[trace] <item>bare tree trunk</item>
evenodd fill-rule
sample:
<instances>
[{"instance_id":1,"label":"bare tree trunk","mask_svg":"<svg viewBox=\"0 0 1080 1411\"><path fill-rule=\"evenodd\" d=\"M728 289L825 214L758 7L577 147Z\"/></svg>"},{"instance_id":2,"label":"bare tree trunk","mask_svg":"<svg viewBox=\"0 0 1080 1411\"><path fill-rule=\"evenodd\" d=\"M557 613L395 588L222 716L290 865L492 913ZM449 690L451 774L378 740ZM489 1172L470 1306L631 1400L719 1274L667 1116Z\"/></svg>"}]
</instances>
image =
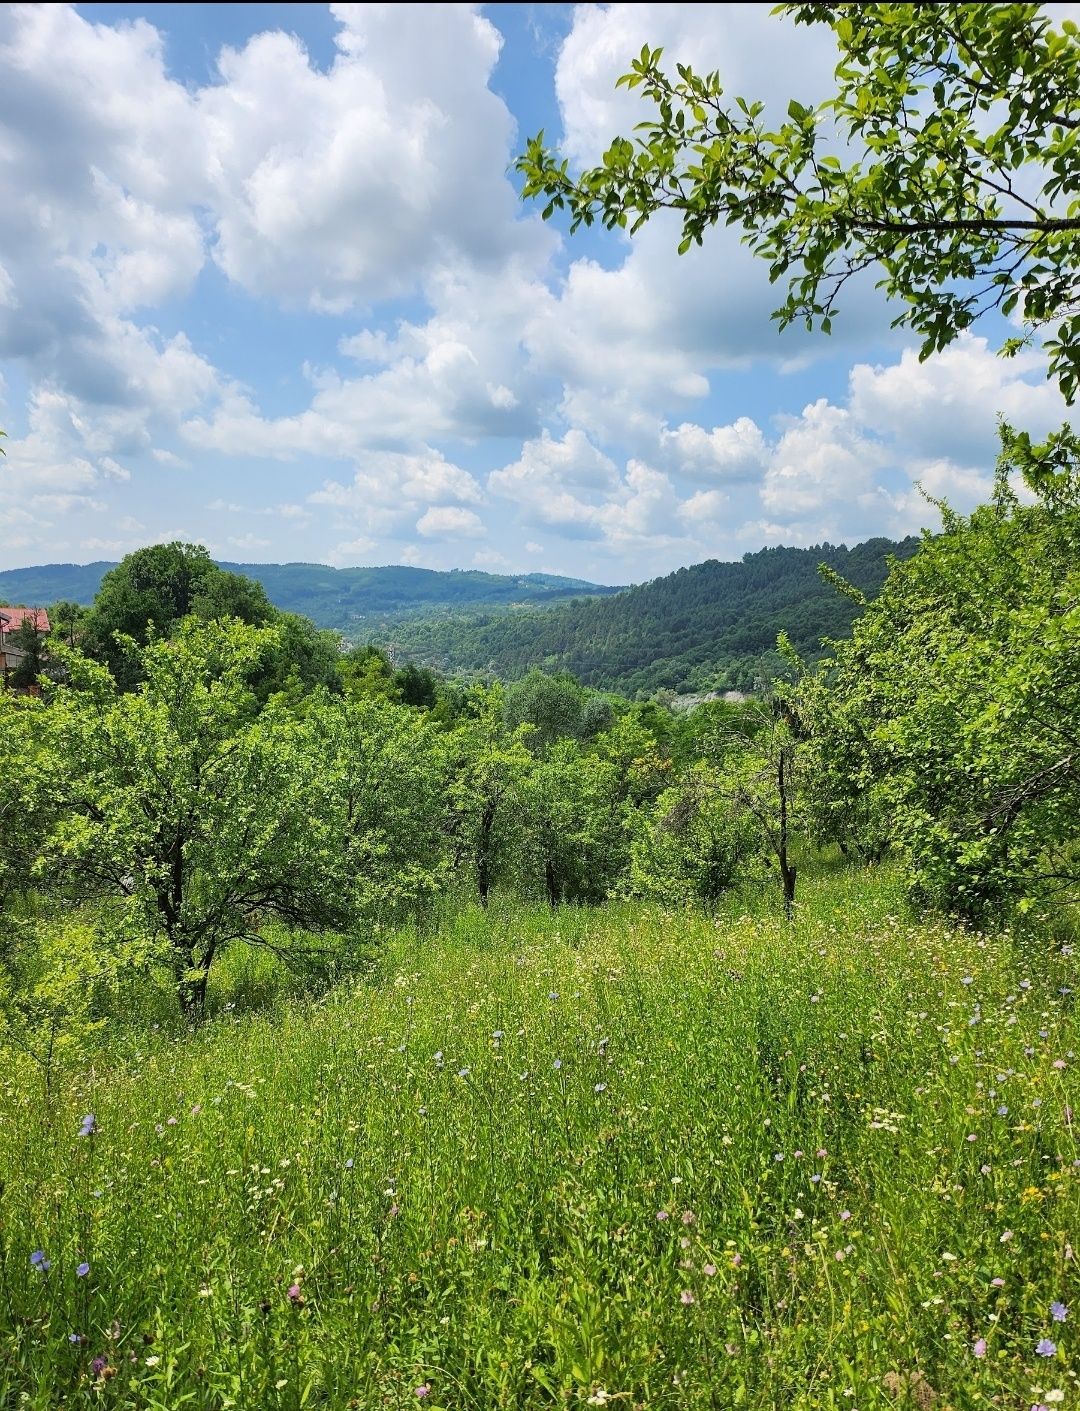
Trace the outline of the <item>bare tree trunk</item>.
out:
<instances>
[{"instance_id":1,"label":"bare tree trunk","mask_svg":"<svg viewBox=\"0 0 1080 1411\"><path fill-rule=\"evenodd\" d=\"M790 920L793 914L797 873L797 869L789 860L788 851L789 831L788 808L788 790L790 786L790 771L787 767L787 749L781 746L778 757L778 769L777 778L779 799L780 821L777 854L783 886L785 917Z\"/></svg>"}]
</instances>

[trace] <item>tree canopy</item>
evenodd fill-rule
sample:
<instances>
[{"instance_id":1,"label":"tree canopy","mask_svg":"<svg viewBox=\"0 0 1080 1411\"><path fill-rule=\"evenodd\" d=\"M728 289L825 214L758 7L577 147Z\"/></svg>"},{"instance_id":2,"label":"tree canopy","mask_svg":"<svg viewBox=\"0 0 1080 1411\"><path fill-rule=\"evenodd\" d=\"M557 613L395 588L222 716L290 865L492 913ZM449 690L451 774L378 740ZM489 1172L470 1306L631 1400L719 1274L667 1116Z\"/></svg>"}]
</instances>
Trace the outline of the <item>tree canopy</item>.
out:
<instances>
[{"instance_id":1,"label":"tree canopy","mask_svg":"<svg viewBox=\"0 0 1080 1411\"><path fill-rule=\"evenodd\" d=\"M893 321L920 336L922 358L943 348L984 314L1020 315L1030 338L1043 329L1050 373L1070 402L1080 379L1080 115L1080 42L1076 25L1065 19L1057 30L1040 4L811 4L780 4L775 12L799 25L826 25L834 32L838 57L835 94L812 107L792 98L784 121L774 126L760 99L726 96L719 75L676 64L674 78L661 67L662 50L645 47L618 84L641 89L658 111L638 126L638 139L615 138L598 167L575 176L539 133L518 160L525 196L545 198L544 217L566 208L574 228L597 221L634 231L661 209L675 210L682 218L681 252L719 224L742 229L744 243L769 263L770 279L787 281L787 296L774 315L782 328L797 320L830 333L842 291L851 277L869 269L898 311ZM1015 352L1025 340L1011 337L1002 351Z\"/></svg>"}]
</instances>

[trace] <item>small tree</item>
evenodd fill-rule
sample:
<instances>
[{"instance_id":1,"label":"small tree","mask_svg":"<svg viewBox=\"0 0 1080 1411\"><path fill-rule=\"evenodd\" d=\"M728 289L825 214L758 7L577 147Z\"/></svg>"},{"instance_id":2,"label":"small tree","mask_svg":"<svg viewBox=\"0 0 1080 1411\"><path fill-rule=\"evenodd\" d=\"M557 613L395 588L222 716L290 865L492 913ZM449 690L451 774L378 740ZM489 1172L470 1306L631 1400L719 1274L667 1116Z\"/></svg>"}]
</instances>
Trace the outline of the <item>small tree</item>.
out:
<instances>
[{"instance_id":1,"label":"small tree","mask_svg":"<svg viewBox=\"0 0 1080 1411\"><path fill-rule=\"evenodd\" d=\"M656 897L674 906L694 899L711 910L725 892L758 866L762 857L761 830L747 812L734 806L726 782L718 772L702 760L685 771L678 781L662 793L653 809L640 812L631 851L630 890Z\"/></svg>"},{"instance_id":2,"label":"small tree","mask_svg":"<svg viewBox=\"0 0 1080 1411\"><path fill-rule=\"evenodd\" d=\"M530 727L524 725L509 731L504 721L502 688L497 686L490 689L476 688L472 698L473 711L446 736L444 745L450 780L447 795L447 830L455 868L470 878L482 906L487 906L493 887L510 873L521 852L525 782L533 762L527 743Z\"/></svg>"},{"instance_id":3,"label":"small tree","mask_svg":"<svg viewBox=\"0 0 1080 1411\"><path fill-rule=\"evenodd\" d=\"M56 817L42 842L37 871L70 898L100 900L108 929L139 954L160 956L172 966L182 1007L190 1014L202 1010L213 961L234 940L268 945L262 923L274 915L298 926L344 927L353 915L353 894L331 822L327 780L302 724L278 701L259 713L249 683L276 642L274 630L191 620L181 626L174 640L126 645L142 684L137 692L122 694L107 671L71 652L66 655L72 684L56 687L42 716L56 782Z\"/></svg>"},{"instance_id":4,"label":"small tree","mask_svg":"<svg viewBox=\"0 0 1080 1411\"><path fill-rule=\"evenodd\" d=\"M792 855L792 845L801 828L800 768L802 760L801 728L785 688L781 686L768 697L751 705L744 713L742 725L731 732L731 744L721 776L722 789L732 806L755 820L765 852L773 857L781 880L785 913L790 920L794 907L798 871ZM791 649L782 636L781 651L788 655Z\"/></svg>"}]
</instances>

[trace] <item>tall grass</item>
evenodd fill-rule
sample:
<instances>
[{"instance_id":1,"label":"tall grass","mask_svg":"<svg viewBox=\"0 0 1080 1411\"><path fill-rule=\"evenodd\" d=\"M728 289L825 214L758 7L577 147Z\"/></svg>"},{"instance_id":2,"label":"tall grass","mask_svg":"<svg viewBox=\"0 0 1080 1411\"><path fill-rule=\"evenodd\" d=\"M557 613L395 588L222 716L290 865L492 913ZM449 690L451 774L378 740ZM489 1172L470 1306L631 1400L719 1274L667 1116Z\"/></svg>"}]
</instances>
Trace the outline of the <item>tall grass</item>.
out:
<instances>
[{"instance_id":1,"label":"tall grass","mask_svg":"<svg viewBox=\"0 0 1080 1411\"><path fill-rule=\"evenodd\" d=\"M791 927L767 904L710 918L623 904L600 910L458 910L433 937L399 932L363 979L249 1014L227 1008L196 1033L103 1034L94 1062L69 1075L47 1104L35 1067L12 1055L0 1085L0 1405L16 1407L239 1408L362 1407L525 1408L541 1406L867 1408L899 1405L1020 1408L1080 1402L1074 1320L1080 1319L1080 1162L1075 1123L1073 959L1065 947L905 921L887 873L849 872L811 882ZM224 982L252 1003L268 980L241 960Z\"/></svg>"}]
</instances>

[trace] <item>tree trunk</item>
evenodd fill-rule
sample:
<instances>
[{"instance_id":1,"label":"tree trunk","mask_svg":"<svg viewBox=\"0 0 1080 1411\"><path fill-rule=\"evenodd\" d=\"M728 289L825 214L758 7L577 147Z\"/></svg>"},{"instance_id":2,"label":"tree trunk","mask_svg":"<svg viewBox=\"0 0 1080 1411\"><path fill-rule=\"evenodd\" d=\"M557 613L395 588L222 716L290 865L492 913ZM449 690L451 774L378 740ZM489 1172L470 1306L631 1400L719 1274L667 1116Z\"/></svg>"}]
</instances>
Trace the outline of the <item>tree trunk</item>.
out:
<instances>
[{"instance_id":1,"label":"tree trunk","mask_svg":"<svg viewBox=\"0 0 1080 1411\"><path fill-rule=\"evenodd\" d=\"M190 971L181 977L178 986L178 996L181 1009L185 1017L195 1023L204 1015L209 972L208 968L202 968L196 972Z\"/></svg>"},{"instance_id":2,"label":"tree trunk","mask_svg":"<svg viewBox=\"0 0 1080 1411\"><path fill-rule=\"evenodd\" d=\"M490 863L491 843L494 825L496 806L495 801L489 801L484 808L481 818L477 876L479 897L482 907L487 908L491 884L491 868Z\"/></svg>"},{"instance_id":3,"label":"tree trunk","mask_svg":"<svg viewBox=\"0 0 1080 1411\"><path fill-rule=\"evenodd\" d=\"M559 900L559 894L554 865L550 858L545 861L545 881L549 905L553 910L557 908Z\"/></svg>"},{"instance_id":4,"label":"tree trunk","mask_svg":"<svg viewBox=\"0 0 1080 1411\"><path fill-rule=\"evenodd\" d=\"M788 791L790 787L790 772L787 768L787 751L785 747L780 748L778 759L777 781L778 785L780 817L779 839L777 855L783 885L785 918L790 920L793 916L797 870L789 861L788 850L789 823L788 818Z\"/></svg>"}]
</instances>

